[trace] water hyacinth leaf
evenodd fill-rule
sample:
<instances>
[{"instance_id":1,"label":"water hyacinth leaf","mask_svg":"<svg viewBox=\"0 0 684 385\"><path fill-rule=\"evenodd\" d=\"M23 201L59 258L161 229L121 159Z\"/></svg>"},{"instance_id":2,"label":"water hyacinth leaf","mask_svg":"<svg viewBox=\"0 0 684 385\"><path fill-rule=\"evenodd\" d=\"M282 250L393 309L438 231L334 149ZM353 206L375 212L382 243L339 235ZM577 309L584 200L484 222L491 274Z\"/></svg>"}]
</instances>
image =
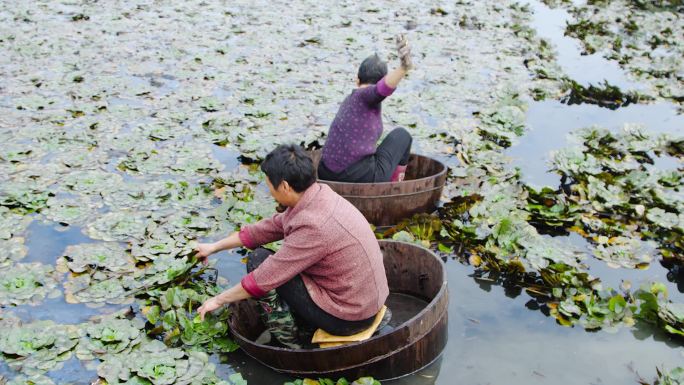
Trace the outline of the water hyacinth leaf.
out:
<instances>
[{"instance_id":1,"label":"water hyacinth leaf","mask_svg":"<svg viewBox=\"0 0 684 385\"><path fill-rule=\"evenodd\" d=\"M571 226L578 218L582 210L580 206L566 198L564 194L546 187L542 189L538 192L533 188L526 186L528 193L527 202L527 209L532 215L530 222L536 225L554 228L565 227Z\"/></svg>"},{"instance_id":2,"label":"water hyacinth leaf","mask_svg":"<svg viewBox=\"0 0 684 385\"><path fill-rule=\"evenodd\" d=\"M684 336L684 304L660 301L657 312L659 320L665 324L665 330L672 334Z\"/></svg>"},{"instance_id":3,"label":"water hyacinth leaf","mask_svg":"<svg viewBox=\"0 0 684 385\"><path fill-rule=\"evenodd\" d=\"M123 179L120 175L100 170L75 170L65 176L61 183L71 191L90 195L103 193L114 189L122 183Z\"/></svg>"},{"instance_id":4,"label":"water hyacinth leaf","mask_svg":"<svg viewBox=\"0 0 684 385\"><path fill-rule=\"evenodd\" d=\"M70 271L73 273L92 273L105 271L106 274L117 275L129 273L133 273L136 269L134 262L119 243L108 242L110 243L90 243L68 246L63 253L63 257L59 258L57 262L58 269L64 272Z\"/></svg>"},{"instance_id":5,"label":"water hyacinth leaf","mask_svg":"<svg viewBox=\"0 0 684 385\"><path fill-rule=\"evenodd\" d=\"M247 385L247 381L243 379L242 375L239 373L234 373L228 376L228 380L231 385Z\"/></svg>"},{"instance_id":6,"label":"water hyacinth leaf","mask_svg":"<svg viewBox=\"0 0 684 385\"><path fill-rule=\"evenodd\" d=\"M596 52L608 58L618 59L622 67L647 86L639 88L662 97L681 101L679 97L682 93L682 83L672 79L682 66L682 21L677 16L681 7L672 2L651 2L643 1L631 2L622 0L608 3L597 3L575 4L570 7L578 19L575 23L569 23L565 33L577 37L582 43L586 52ZM643 55L646 51L650 55Z\"/></svg>"},{"instance_id":7,"label":"water hyacinth leaf","mask_svg":"<svg viewBox=\"0 0 684 385\"><path fill-rule=\"evenodd\" d=\"M92 360L96 358L111 354L127 354L141 342L145 336L144 331L144 323L141 319L137 318L128 319L126 312L119 314L114 314L97 318L82 326L80 331L81 336L76 353L77 357L82 360Z\"/></svg>"},{"instance_id":8,"label":"water hyacinth leaf","mask_svg":"<svg viewBox=\"0 0 684 385\"><path fill-rule=\"evenodd\" d=\"M104 214L86 227L86 232L90 237L106 241L125 241L131 239L142 239L145 233L145 230L150 220L149 213L142 211L128 212L130 211L119 211L117 212L111 212Z\"/></svg>"},{"instance_id":9,"label":"water hyacinth leaf","mask_svg":"<svg viewBox=\"0 0 684 385\"><path fill-rule=\"evenodd\" d=\"M0 188L0 205L16 211L20 213L30 213L39 211L46 206L51 193L44 191L39 185L28 183L4 183Z\"/></svg>"},{"instance_id":10,"label":"water hyacinth leaf","mask_svg":"<svg viewBox=\"0 0 684 385\"><path fill-rule=\"evenodd\" d=\"M24 304L37 305L46 298L52 298L60 296L61 292L57 289L57 284L59 280L60 274L51 266L38 263L18 263L13 265L11 269L2 271L0 275L0 305L20 305Z\"/></svg>"},{"instance_id":11,"label":"water hyacinth leaf","mask_svg":"<svg viewBox=\"0 0 684 385\"><path fill-rule=\"evenodd\" d=\"M111 355L104 358L104 362L100 364L97 370L99 376L106 380L108 384L120 384L137 377L156 385L185 384L214 384L220 382L214 373L215 369L214 365L208 362L208 354L201 352L193 351L187 352L180 349L166 347L162 342L154 340L145 340L138 348L134 349L127 355Z\"/></svg>"},{"instance_id":12,"label":"water hyacinth leaf","mask_svg":"<svg viewBox=\"0 0 684 385\"><path fill-rule=\"evenodd\" d=\"M11 143L5 143L0 151L0 162L15 163L25 163L32 160L38 159L44 155L44 152L37 148L23 144L15 143L9 142Z\"/></svg>"},{"instance_id":13,"label":"water hyacinth leaf","mask_svg":"<svg viewBox=\"0 0 684 385\"><path fill-rule=\"evenodd\" d=\"M195 142L191 143L174 143L158 148L152 146L146 149L140 149L135 152L129 154L119 162L117 168L120 170L135 174L172 174L193 176L198 173L203 174L208 174L220 171L222 166L214 157L208 144L204 142Z\"/></svg>"},{"instance_id":14,"label":"water hyacinth leaf","mask_svg":"<svg viewBox=\"0 0 684 385\"><path fill-rule=\"evenodd\" d=\"M70 272L64 285L67 303L76 303L101 304L105 302L112 303L128 303L132 301L130 291L140 286L135 280L136 274L142 274L143 270L135 266L135 262L122 245L115 243L88 243L70 246L63 252L64 256L58 259L57 266L60 271Z\"/></svg>"},{"instance_id":15,"label":"water hyacinth leaf","mask_svg":"<svg viewBox=\"0 0 684 385\"><path fill-rule=\"evenodd\" d=\"M13 369L29 375L40 374L59 367L60 363L70 358L72 350L78 343L78 329L72 325L58 325L51 321L37 321L29 324L19 324L14 328L0 335L0 352L3 358L8 364Z\"/></svg>"},{"instance_id":16,"label":"water hyacinth leaf","mask_svg":"<svg viewBox=\"0 0 684 385\"><path fill-rule=\"evenodd\" d=\"M32 220L32 217L12 212L9 208L0 205L0 239L4 240L8 240L13 237L13 236L23 232L28 226Z\"/></svg>"},{"instance_id":17,"label":"water hyacinth leaf","mask_svg":"<svg viewBox=\"0 0 684 385\"><path fill-rule=\"evenodd\" d=\"M653 258L654 245L637 239L619 236L608 239L593 248L593 253L595 257L604 261L611 267L616 268L622 267L631 268L646 268Z\"/></svg>"},{"instance_id":18,"label":"water hyacinth leaf","mask_svg":"<svg viewBox=\"0 0 684 385\"><path fill-rule=\"evenodd\" d=\"M241 225L254 223L261 219L269 217L275 214L276 204L266 191L261 190L254 188L254 186L242 184L243 185L235 185L222 196L223 201L221 205L216 208L216 217L221 219L227 221L237 227Z\"/></svg>"},{"instance_id":19,"label":"water hyacinth leaf","mask_svg":"<svg viewBox=\"0 0 684 385\"><path fill-rule=\"evenodd\" d=\"M5 269L11 266L16 262L20 260L26 256L27 250L24 244L24 239L20 237L15 237L8 240L0 240L0 270Z\"/></svg>"},{"instance_id":20,"label":"water hyacinth leaf","mask_svg":"<svg viewBox=\"0 0 684 385\"><path fill-rule=\"evenodd\" d=\"M139 131L141 135L145 136L149 139L155 141L163 141L175 138L178 134L179 130L178 127L174 127L173 123L167 123L163 124L160 123L156 124L144 124L139 126L134 130Z\"/></svg>"},{"instance_id":21,"label":"water hyacinth leaf","mask_svg":"<svg viewBox=\"0 0 684 385\"><path fill-rule=\"evenodd\" d=\"M50 220L61 224L72 225L82 225L95 214L95 211L103 205L95 200L91 200L84 197L80 198L64 198L50 197L47 202L47 207L40 213Z\"/></svg>"},{"instance_id":22,"label":"water hyacinth leaf","mask_svg":"<svg viewBox=\"0 0 684 385\"><path fill-rule=\"evenodd\" d=\"M3 385L55 385L54 381L48 377L42 374L38 374L26 375L21 374L16 376ZM2 382L2 376L0 376L0 382Z\"/></svg>"},{"instance_id":23,"label":"water hyacinth leaf","mask_svg":"<svg viewBox=\"0 0 684 385\"><path fill-rule=\"evenodd\" d=\"M669 371L664 368L656 368L657 377L654 380L652 384L655 385L680 385L684 384L684 367L677 367ZM643 379L639 379L639 383L643 385L650 385L651 383Z\"/></svg>"},{"instance_id":24,"label":"water hyacinth leaf","mask_svg":"<svg viewBox=\"0 0 684 385\"><path fill-rule=\"evenodd\" d=\"M119 278L108 278L86 274L80 275L70 275L64 284L65 298L68 303L85 303L94 306L98 306L104 303L123 304L130 303L134 300L127 296L128 286L128 280Z\"/></svg>"},{"instance_id":25,"label":"water hyacinth leaf","mask_svg":"<svg viewBox=\"0 0 684 385\"><path fill-rule=\"evenodd\" d=\"M166 180L162 181L126 182L110 193L104 193L104 200L110 207L127 208L134 208L153 211L165 209L182 208L186 210L193 208L207 208L211 206L212 197L210 188L203 184L196 184L183 180L174 181L172 180Z\"/></svg>"},{"instance_id":26,"label":"water hyacinth leaf","mask_svg":"<svg viewBox=\"0 0 684 385\"><path fill-rule=\"evenodd\" d=\"M126 282L128 287L134 287L136 291L146 288L165 284L175 279L188 272L195 264L186 257L176 258L169 256L163 255L156 258L154 262L137 272L134 276L129 278Z\"/></svg>"},{"instance_id":27,"label":"water hyacinth leaf","mask_svg":"<svg viewBox=\"0 0 684 385\"><path fill-rule=\"evenodd\" d=\"M678 228L684 230L684 213L677 214L669 212L667 212L660 208L655 207L646 212L646 218L653 223L663 228L668 229Z\"/></svg>"},{"instance_id":28,"label":"water hyacinth leaf","mask_svg":"<svg viewBox=\"0 0 684 385\"><path fill-rule=\"evenodd\" d=\"M163 290L147 291L147 300L143 301L148 305L144 309L145 314L152 327L150 333L157 334L161 331L164 342L168 345L174 347L184 346L211 352L231 352L240 347L228 337L228 317L230 313L227 309L207 315L203 321L196 313L196 309L204 302L221 291L219 288L202 280L192 280L183 287L173 287Z\"/></svg>"}]
</instances>

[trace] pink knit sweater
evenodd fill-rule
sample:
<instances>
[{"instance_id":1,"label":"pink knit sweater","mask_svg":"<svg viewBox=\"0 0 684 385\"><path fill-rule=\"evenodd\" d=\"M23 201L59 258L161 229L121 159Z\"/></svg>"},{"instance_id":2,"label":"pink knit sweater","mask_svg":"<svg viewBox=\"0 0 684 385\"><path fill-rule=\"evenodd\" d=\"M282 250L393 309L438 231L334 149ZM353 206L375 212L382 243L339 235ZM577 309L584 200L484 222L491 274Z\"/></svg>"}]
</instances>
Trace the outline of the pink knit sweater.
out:
<instances>
[{"instance_id":1,"label":"pink knit sweater","mask_svg":"<svg viewBox=\"0 0 684 385\"><path fill-rule=\"evenodd\" d=\"M269 257L256 269L242 279L242 286L252 296L259 297L300 274L307 289L314 302L323 310L341 319L352 321L366 319L377 313L384 303L389 293L382 255L377 241L367 221L358 210L326 185L315 183L304 192L296 206L257 223L243 227L240 233L240 239L245 246L251 248L278 240L285 239L279 251Z\"/></svg>"}]
</instances>

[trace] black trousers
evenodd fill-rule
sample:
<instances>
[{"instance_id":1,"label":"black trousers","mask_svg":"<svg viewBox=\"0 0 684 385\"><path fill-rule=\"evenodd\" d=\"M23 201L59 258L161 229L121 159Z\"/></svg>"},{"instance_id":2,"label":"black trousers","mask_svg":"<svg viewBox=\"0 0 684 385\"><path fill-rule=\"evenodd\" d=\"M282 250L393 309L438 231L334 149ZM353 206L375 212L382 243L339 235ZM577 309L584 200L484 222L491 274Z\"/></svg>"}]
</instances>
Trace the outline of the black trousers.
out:
<instances>
[{"instance_id":1,"label":"black trousers","mask_svg":"<svg viewBox=\"0 0 684 385\"><path fill-rule=\"evenodd\" d=\"M351 165L339 173L335 173L327 168L322 160L318 167L318 175L319 179L343 182L356 183L389 182L395 169L399 165L408 165L412 141L412 137L405 128L398 127L389 133L378 147L375 154L366 157Z\"/></svg>"},{"instance_id":2,"label":"black trousers","mask_svg":"<svg viewBox=\"0 0 684 385\"><path fill-rule=\"evenodd\" d=\"M351 335L364 330L371 326L375 316L369 318L365 320L355 321L349 321L338 318L328 313L319 307L311 298L300 275L297 275L289 281L277 288L276 291L282 300L286 302L294 314L298 321L302 321L308 326L315 328L320 328L334 335ZM247 271L250 272L254 270L274 252L264 248L258 248L249 254L247 265Z\"/></svg>"}]
</instances>

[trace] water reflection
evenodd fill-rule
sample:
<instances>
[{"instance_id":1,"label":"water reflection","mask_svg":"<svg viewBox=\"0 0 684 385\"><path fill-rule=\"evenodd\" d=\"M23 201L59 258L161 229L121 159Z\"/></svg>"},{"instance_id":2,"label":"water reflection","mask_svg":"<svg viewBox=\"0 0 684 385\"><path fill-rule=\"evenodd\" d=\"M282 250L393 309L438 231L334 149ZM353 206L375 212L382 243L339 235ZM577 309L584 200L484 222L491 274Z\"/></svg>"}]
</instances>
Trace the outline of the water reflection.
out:
<instances>
[{"instance_id":1,"label":"water reflection","mask_svg":"<svg viewBox=\"0 0 684 385\"><path fill-rule=\"evenodd\" d=\"M550 42L556 48L557 60L565 73L572 79L585 86L590 84L597 85L605 81L622 89L638 90L646 87L629 79L616 61L605 59L600 54L582 55L581 42L574 38L565 36L566 23L574 23L572 16L565 10L561 8L552 9L539 1L530 0L523 3L529 4L533 12L531 25L540 37Z\"/></svg>"},{"instance_id":2,"label":"water reflection","mask_svg":"<svg viewBox=\"0 0 684 385\"><path fill-rule=\"evenodd\" d=\"M678 134L684 126L684 115L678 114L676 106L666 102L648 105L631 105L614 111L593 105L564 105L557 101L530 102L526 123L528 130L518 143L509 148L505 153L512 158L511 166L521 168L523 181L535 187L549 186L558 187L560 180L560 175L548 171L551 151L558 150L573 145L567 135L578 129L594 125L618 132L627 124L642 125L647 133L665 133ZM677 160L665 155L655 159L657 169L673 169L682 166Z\"/></svg>"},{"instance_id":3,"label":"water reflection","mask_svg":"<svg viewBox=\"0 0 684 385\"><path fill-rule=\"evenodd\" d=\"M676 344L668 347L669 337L658 332L654 334L648 325L641 325L633 330L621 327L615 335L603 331L591 333L584 331L581 327L567 328L558 326L553 319L536 310L528 311L526 305L532 299L523 292L512 299L504 287L490 284L485 292L474 280L462 278L471 273L471 268L450 260L447 264L450 289L449 326L450 340L442 359L450 364L443 365L436 384L592 384L636 383L634 369L647 379L655 376L655 366L664 364L671 368L681 363L684 349Z\"/></svg>"},{"instance_id":4,"label":"water reflection","mask_svg":"<svg viewBox=\"0 0 684 385\"><path fill-rule=\"evenodd\" d=\"M651 282L660 282L666 285L670 299L676 302L680 302L684 301L684 286L681 278L678 282L670 277L673 273L656 260L652 261L646 270L622 268L614 268L610 267L604 262L595 258L590 257L583 261L589 266L589 273L596 277L600 277L604 287L609 288L619 289L624 282L629 283L632 288L636 289L642 284L647 284ZM568 235L563 237L554 237L557 241L566 242L576 248L580 251L584 251L587 255L591 255L591 250L589 242L577 233L572 232Z\"/></svg>"},{"instance_id":5,"label":"water reflection","mask_svg":"<svg viewBox=\"0 0 684 385\"><path fill-rule=\"evenodd\" d=\"M236 149L229 147L220 146L216 145L211 145L212 153L215 159L219 161L224 167L225 170L233 170L237 168L240 164L239 158L240 154Z\"/></svg>"},{"instance_id":6,"label":"water reflection","mask_svg":"<svg viewBox=\"0 0 684 385\"><path fill-rule=\"evenodd\" d=\"M21 262L41 262L39 263L54 265L58 257L60 257L67 246L83 243L97 242L83 234L80 227L74 226L64 226L49 222L33 221L27 230L25 244L28 250L27 255Z\"/></svg>"},{"instance_id":7,"label":"water reflection","mask_svg":"<svg viewBox=\"0 0 684 385\"><path fill-rule=\"evenodd\" d=\"M84 365L84 362L79 360L74 356L72 358L64 362L62 367L58 369L50 371L46 374L49 377L56 383L61 384L84 385L91 384L98 378L96 370L87 369Z\"/></svg>"},{"instance_id":8,"label":"water reflection","mask_svg":"<svg viewBox=\"0 0 684 385\"><path fill-rule=\"evenodd\" d=\"M48 222L35 221L27 229L26 236L27 256L20 262L24 263L37 262L55 266L56 259L60 257L67 246L76 244L97 242L82 233L81 228L73 226L63 226ZM11 312L26 322L30 322L38 320L52 320L58 323L73 324L85 322L93 316L101 314L110 314L124 307L120 305L107 305L96 308L89 307L84 304L70 304L65 301L63 296L57 298L44 300L41 306L22 305L12 308Z\"/></svg>"}]
</instances>

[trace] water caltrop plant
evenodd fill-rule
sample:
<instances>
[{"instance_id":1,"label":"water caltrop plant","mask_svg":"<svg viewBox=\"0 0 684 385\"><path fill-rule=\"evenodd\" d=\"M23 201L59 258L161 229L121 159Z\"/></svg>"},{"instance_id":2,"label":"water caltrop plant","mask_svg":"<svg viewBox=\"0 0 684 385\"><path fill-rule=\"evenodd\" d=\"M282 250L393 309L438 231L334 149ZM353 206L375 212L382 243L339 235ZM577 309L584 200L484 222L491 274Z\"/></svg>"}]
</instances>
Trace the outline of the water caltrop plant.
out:
<instances>
[{"instance_id":1,"label":"water caltrop plant","mask_svg":"<svg viewBox=\"0 0 684 385\"><path fill-rule=\"evenodd\" d=\"M207 385L230 385L231 381L219 379L214 372L215 368L214 364L209 363L209 357L206 353L199 351L186 351L175 348L169 348L161 342L156 340L146 340L136 349L127 354L110 355L103 358L103 362L97 368L98 375L106 381L108 385L133 383L159 385L169 385L173 384L182 385L190 384Z\"/></svg>"},{"instance_id":2,"label":"water caltrop plant","mask_svg":"<svg viewBox=\"0 0 684 385\"><path fill-rule=\"evenodd\" d=\"M3 331L0 335L0 353L4 361L12 368L17 371L28 375L41 374L60 367L61 363L69 359L72 355L72 349L78 344L78 329L72 325L60 325L50 321L41 321L25 324L17 320L6 319L0 321Z\"/></svg>"},{"instance_id":3,"label":"water caltrop plant","mask_svg":"<svg viewBox=\"0 0 684 385\"><path fill-rule=\"evenodd\" d=\"M57 288L57 283L60 275L52 266L36 263L19 263L0 271L0 306L28 304L37 305L46 298L52 298L59 297L61 293Z\"/></svg>"},{"instance_id":4,"label":"water caltrop plant","mask_svg":"<svg viewBox=\"0 0 684 385\"><path fill-rule=\"evenodd\" d=\"M184 347L195 350L199 349L210 352L225 353L235 351L239 346L229 338L228 319L231 312L227 309L223 309L215 314L207 314L203 321L196 313L196 309L206 300L220 292L220 288L212 284L208 284L202 280L193 280L182 286L175 286L165 290L159 289L147 293L148 298L143 301L146 305L141 309L151 327L148 334L152 336L159 335L166 344L170 346Z\"/></svg>"},{"instance_id":5,"label":"water caltrop plant","mask_svg":"<svg viewBox=\"0 0 684 385\"><path fill-rule=\"evenodd\" d=\"M82 326L79 330L81 336L79 342L76 352L76 356L81 360L92 360L104 356L112 354L127 354L143 341L145 336L144 329L144 322L139 318L135 318L128 309L124 311L110 315L99 317Z\"/></svg>"}]
</instances>

